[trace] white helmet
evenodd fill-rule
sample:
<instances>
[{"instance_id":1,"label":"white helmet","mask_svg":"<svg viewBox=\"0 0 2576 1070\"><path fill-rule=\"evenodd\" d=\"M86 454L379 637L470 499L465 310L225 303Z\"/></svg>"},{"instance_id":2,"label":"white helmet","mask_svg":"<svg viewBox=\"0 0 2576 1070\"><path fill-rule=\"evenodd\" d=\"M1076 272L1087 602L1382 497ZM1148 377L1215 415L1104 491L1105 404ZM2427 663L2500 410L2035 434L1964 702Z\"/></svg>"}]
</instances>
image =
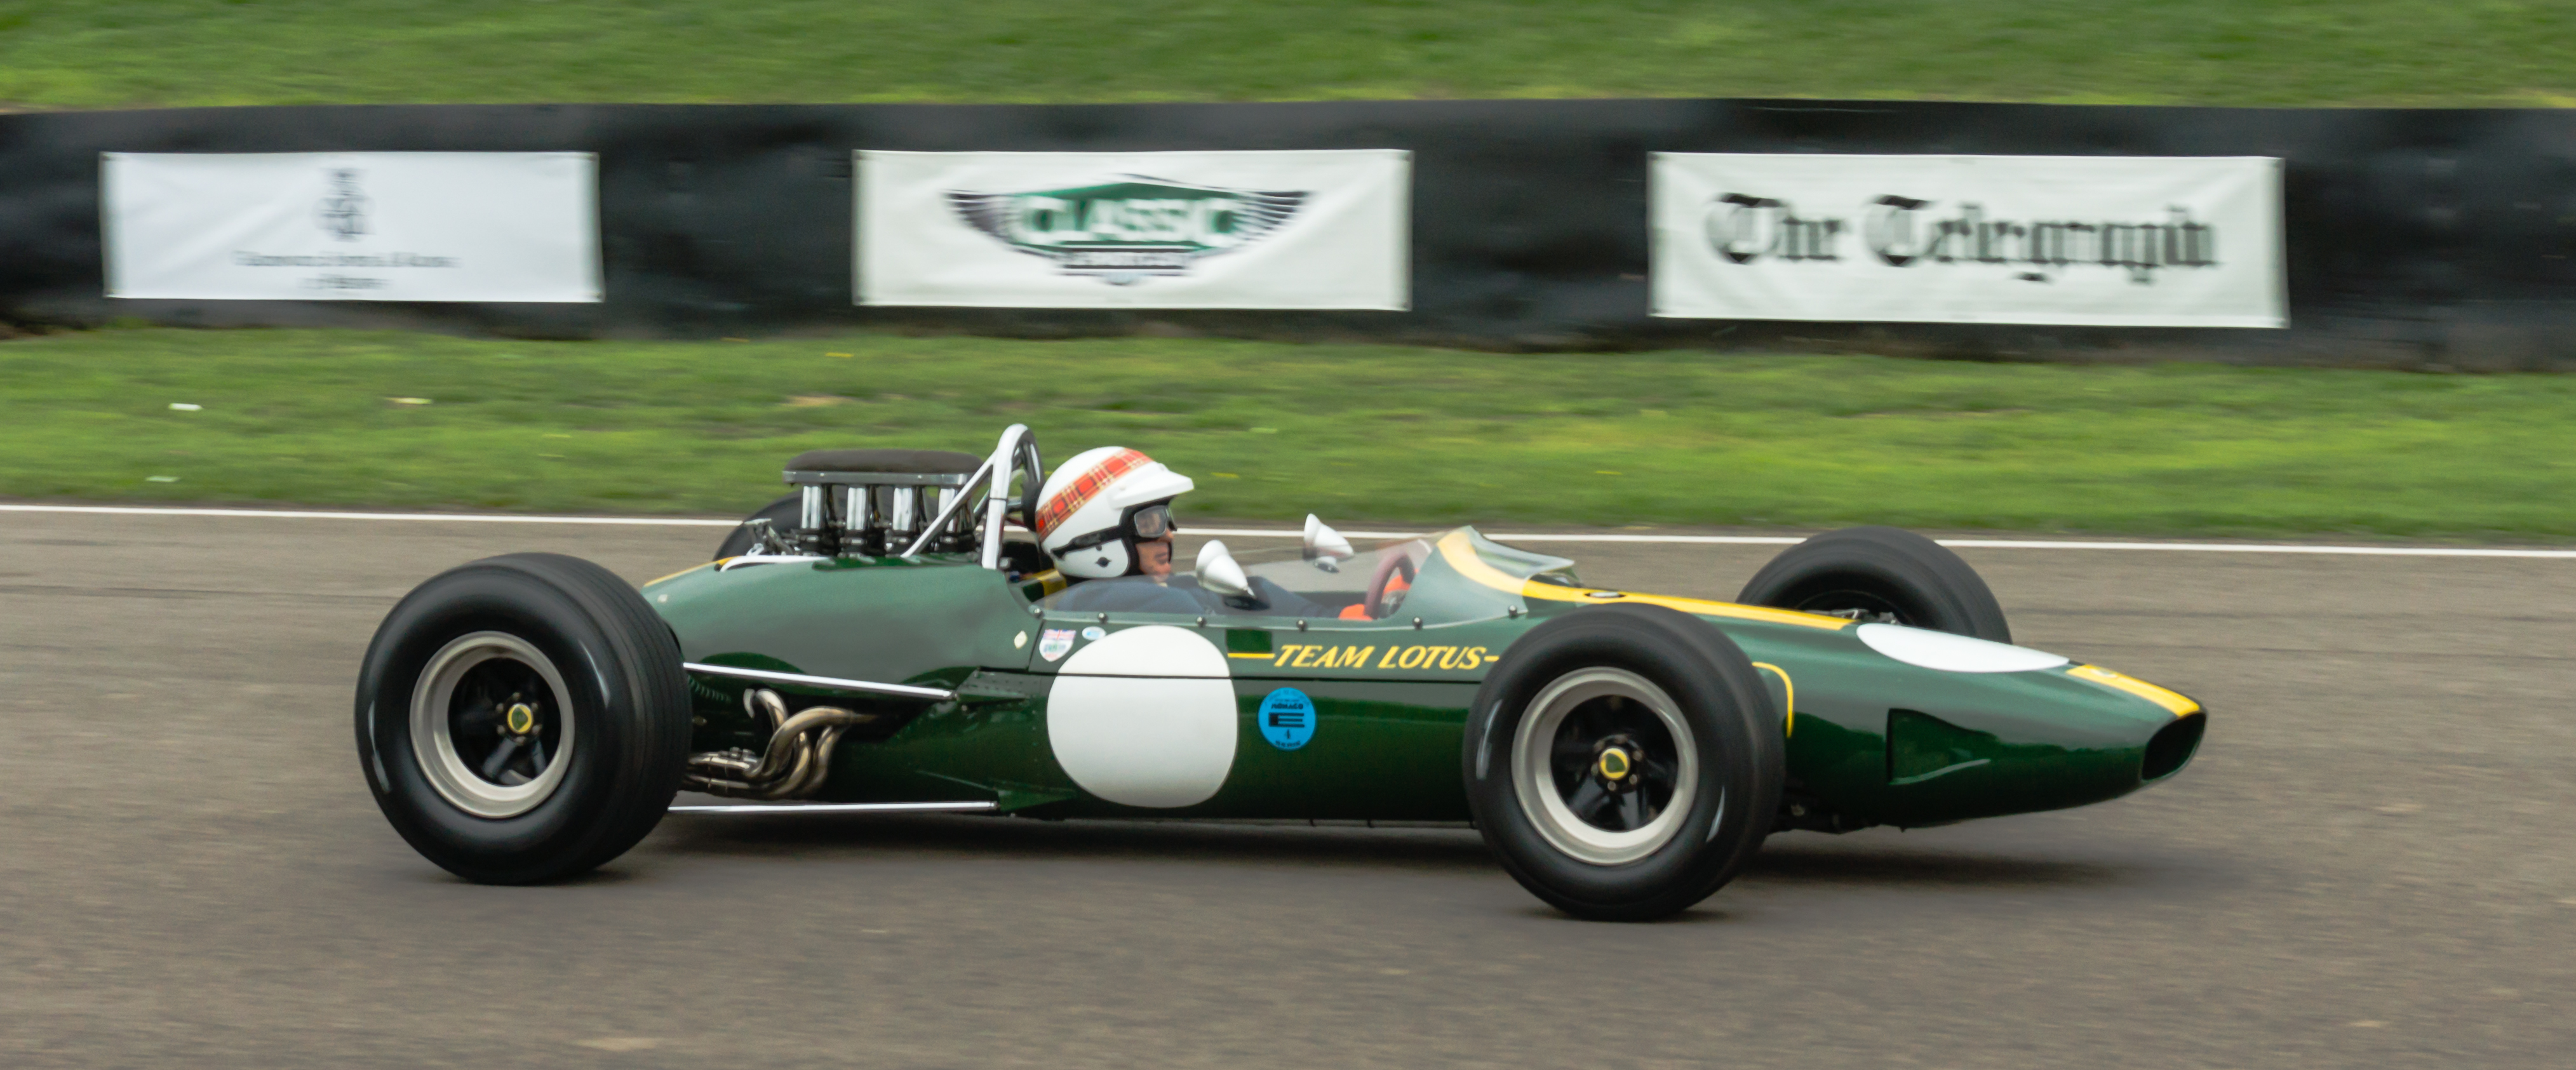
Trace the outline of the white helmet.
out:
<instances>
[{"instance_id":1,"label":"white helmet","mask_svg":"<svg viewBox=\"0 0 2576 1070\"><path fill-rule=\"evenodd\" d=\"M1137 516L1194 488L1194 483L1136 450L1120 447L1103 447L1077 454L1059 466L1042 487L1035 528L1043 548L1054 558L1064 575L1082 578L1113 578L1137 573L1139 566L1136 542L1160 537L1171 529L1167 509L1145 523L1162 530L1139 533Z\"/></svg>"}]
</instances>

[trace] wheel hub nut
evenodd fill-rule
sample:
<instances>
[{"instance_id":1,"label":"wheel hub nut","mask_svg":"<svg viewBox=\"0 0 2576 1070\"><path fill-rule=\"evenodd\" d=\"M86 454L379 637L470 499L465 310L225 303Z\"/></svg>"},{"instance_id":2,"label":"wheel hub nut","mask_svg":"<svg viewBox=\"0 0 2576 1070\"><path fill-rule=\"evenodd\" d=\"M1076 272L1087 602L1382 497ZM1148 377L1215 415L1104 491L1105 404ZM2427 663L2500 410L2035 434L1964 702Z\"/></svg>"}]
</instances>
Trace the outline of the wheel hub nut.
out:
<instances>
[{"instance_id":1,"label":"wheel hub nut","mask_svg":"<svg viewBox=\"0 0 2576 1070\"><path fill-rule=\"evenodd\" d=\"M533 733L537 726L536 710L530 704L522 702L512 704L506 711L505 718L506 726L511 733L524 736Z\"/></svg>"},{"instance_id":2,"label":"wheel hub nut","mask_svg":"<svg viewBox=\"0 0 2576 1070\"><path fill-rule=\"evenodd\" d=\"M1625 750L1612 746L1602 752L1598 761L1598 768L1602 776L1607 780L1615 782L1623 780L1633 771L1633 761Z\"/></svg>"}]
</instances>

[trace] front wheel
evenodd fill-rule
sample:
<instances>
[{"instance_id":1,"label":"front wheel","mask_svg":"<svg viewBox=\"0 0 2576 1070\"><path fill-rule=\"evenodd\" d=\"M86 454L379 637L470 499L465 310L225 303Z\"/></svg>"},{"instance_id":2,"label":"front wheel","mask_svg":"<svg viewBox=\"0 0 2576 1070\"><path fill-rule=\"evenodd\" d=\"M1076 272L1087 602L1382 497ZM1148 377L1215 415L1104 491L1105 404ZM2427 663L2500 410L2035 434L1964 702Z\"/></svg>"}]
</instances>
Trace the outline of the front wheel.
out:
<instances>
[{"instance_id":1,"label":"front wheel","mask_svg":"<svg viewBox=\"0 0 2576 1070\"><path fill-rule=\"evenodd\" d=\"M362 768L380 808L399 834L427 859L471 881L502 884L534 883L586 872L627 851L656 825L678 790L691 739L690 703L677 640L632 587L599 565L556 554L515 554L473 562L433 577L406 596L382 623L366 655L356 698L356 733Z\"/></svg>"},{"instance_id":2,"label":"front wheel","mask_svg":"<svg viewBox=\"0 0 2576 1070\"><path fill-rule=\"evenodd\" d=\"M1595 920L1647 920L1680 912L1716 892L1755 854L1770 828L1785 775L1781 718L1754 667L1737 646L1711 624L1671 609L1631 603L1578 609L1540 625L1511 646L1477 694L1463 746L1470 808L1488 844L1524 888L1566 913Z\"/></svg>"},{"instance_id":3,"label":"front wheel","mask_svg":"<svg viewBox=\"0 0 2576 1070\"><path fill-rule=\"evenodd\" d=\"M1753 577L1736 597L1738 602L1946 632L2002 643L2012 642L2008 624L1996 597L1971 566L1949 549L1917 533L1893 527L1867 526L1837 530L1814 536L1779 554Z\"/></svg>"}]
</instances>

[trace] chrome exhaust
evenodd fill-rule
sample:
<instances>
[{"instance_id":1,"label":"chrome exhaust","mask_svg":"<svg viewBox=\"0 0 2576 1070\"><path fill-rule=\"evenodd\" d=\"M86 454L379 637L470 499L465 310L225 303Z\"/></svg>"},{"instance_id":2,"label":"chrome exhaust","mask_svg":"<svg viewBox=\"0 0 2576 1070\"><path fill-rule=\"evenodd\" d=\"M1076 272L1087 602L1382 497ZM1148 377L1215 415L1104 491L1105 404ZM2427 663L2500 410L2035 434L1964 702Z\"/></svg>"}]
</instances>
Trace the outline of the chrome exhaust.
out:
<instances>
[{"instance_id":1,"label":"chrome exhaust","mask_svg":"<svg viewBox=\"0 0 2576 1070\"><path fill-rule=\"evenodd\" d=\"M745 710L767 719L774 729L763 754L741 749L693 754L683 778L683 788L721 796L775 800L804 798L819 790L828 776L829 760L841 735L848 727L873 721L877 715L832 707L811 707L789 717L784 702L776 692L761 687L744 693Z\"/></svg>"}]
</instances>

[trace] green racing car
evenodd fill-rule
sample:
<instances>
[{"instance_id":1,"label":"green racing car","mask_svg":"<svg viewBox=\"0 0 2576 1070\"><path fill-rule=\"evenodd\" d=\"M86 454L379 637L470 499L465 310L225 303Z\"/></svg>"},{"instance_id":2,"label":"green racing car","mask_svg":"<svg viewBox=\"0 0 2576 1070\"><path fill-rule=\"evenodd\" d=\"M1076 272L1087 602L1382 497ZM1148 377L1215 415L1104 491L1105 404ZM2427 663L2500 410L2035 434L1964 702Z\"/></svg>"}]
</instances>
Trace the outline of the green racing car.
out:
<instances>
[{"instance_id":1,"label":"green racing car","mask_svg":"<svg viewBox=\"0 0 2576 1070\"><path fill-rule=\"evenodd\" d=\"M1969 565L1928 539L1892 528L1846 528L1784 550L1729 603L1589 587L1568 560L1503 545L1467 526L1359 549L1310 518L1303 545L1239 556L1211 541L1182 577L1068 580L1030 536L1044 475L1033 434L1014 425L987 456L914 450L816 451L789 465L795 493L738 528L714 561L636 588L597 565L564 555L512 554L466 564L425 581L390 611L366 653L354 710L362 770L387 819L426 858L471 881L515 884L553 880L595 868L635 846L689 789L742 801L698 809L967 812L1028 817L1470 823L1528 891L1577 917L1636 921L1685 910L1729 881L1774 831L1926 826L2106 801L2177 774L2199 746L2208 715L2182 693L2011 643L2004 615ZM1119 583L1191 587L1195 602L1102 600Z\"/></svg>"}]
</instances>

